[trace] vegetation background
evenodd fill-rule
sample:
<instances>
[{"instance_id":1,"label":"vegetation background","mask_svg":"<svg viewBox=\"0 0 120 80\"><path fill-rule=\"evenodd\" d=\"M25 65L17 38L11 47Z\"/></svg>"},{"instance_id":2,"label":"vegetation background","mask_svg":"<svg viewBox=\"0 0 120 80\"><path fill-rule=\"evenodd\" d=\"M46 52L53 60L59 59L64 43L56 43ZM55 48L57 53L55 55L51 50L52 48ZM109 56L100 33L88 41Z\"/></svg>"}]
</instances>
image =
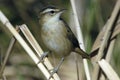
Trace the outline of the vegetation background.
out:
<instances>
[{"instance_id":1,"label":"vegetation background","mask_svg":"<svg viewBox=\"0 0 120 80\"><path fill-rule=\"evenodd\" d=\"M40 44L42 45L40 39L39 27L40 27L38 23L38 12L44 7L49 5L53 5L59 8L63 9L64 8L69 10L63 15L63 16L70 25L70 20L69 16L71 8L70 1L68 0L26 0L0 0L0 9L7 17L14 26L23 24L24 23L28 25L29 27L29 28L39 43ZM77 3L81 5L80 11L78 7L78 11L80 16L80 21L84 36L86 49L88 53L89 53L96 38L98 34L106 22L109 18L114 7L116 0L80 0L81 3ZM26 53L23 49L19 44L20 43L16 42L15 46L9 58L5 71L5 75L7 75L7 79L10 80L43 80L45 79L41 73L31 59ZM8 47L10 40L12 36L9 31L5 28L4 27L0 21L0 63L1 65L5 55L5 53ZM118 74L120 77L120 57L119 59L120 55L119 52L120 52L119 48L120 46L119 39L120 41L120 36L118 36L114 50L113 55L111 59L111 64L112 66Z\"/></svg>"}]
</instances>

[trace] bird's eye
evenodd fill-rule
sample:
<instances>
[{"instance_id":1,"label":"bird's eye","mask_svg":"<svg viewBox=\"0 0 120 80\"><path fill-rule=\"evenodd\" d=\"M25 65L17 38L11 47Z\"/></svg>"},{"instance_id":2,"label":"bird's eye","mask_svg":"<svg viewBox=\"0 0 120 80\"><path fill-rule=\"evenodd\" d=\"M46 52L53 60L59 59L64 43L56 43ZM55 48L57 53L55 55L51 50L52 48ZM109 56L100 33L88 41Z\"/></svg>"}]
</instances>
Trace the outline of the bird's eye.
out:
<instances>
[{"instance_id":1,"label":"bird's eye","mask_svg":"<svg viewBox=\"0 0 120 80\"><path fill-rule=\"evenodd\" d=\"M54 14L56 12L54 11L50 11L51 14Z\"/></svg>"}]
</instances>

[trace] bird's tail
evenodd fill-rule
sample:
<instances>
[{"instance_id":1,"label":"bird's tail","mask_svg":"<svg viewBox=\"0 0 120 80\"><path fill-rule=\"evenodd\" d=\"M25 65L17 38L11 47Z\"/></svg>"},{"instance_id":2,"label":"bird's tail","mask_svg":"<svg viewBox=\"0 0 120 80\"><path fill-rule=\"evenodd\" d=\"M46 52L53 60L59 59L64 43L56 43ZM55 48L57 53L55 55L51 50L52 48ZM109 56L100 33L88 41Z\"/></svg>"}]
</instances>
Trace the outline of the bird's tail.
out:
<instances>
[{"instance_id":1,"label":"bird's tail","mask_svg":"<svg viewBox=\"0 0 120 80\"><path fill-rule=\"evenodd\" d=\"M75 52L79 54L84 58L90 59L90 55L85 52L81 49L79 48L75 48Z\"/></svg>"}]
</instances>

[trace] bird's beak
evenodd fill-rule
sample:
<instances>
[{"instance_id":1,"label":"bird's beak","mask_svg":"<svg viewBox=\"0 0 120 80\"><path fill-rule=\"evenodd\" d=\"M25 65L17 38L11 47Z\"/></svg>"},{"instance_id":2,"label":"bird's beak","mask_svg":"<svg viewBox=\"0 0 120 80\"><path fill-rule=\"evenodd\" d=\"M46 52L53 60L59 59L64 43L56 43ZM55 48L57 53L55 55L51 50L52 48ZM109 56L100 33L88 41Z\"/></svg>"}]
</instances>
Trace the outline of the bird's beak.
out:
<instances>
[{"instance_id":1,"label":"bird's beak","mask_svg":"<svg viewBox=\"0 0 120 80\"><path fill-rule=\"evenodd\" d=\"M61 11L60 9L54 17L54 19L59 19L59 18L61 15L66 9L61 9Z\"/></svg>"},{"instance_id":2,"label":"bird's beak","mask_svg":"<svg viewBox=\"0 0 120 80\"><path fill-rule=\"evenodd\" d=\"M57 16L59 17L65 10L66 12L66 9L62 9L58 11Z\"/></svg>"},{"instance_id":3,"label":"bird's beak","mask_svg":"<svg viewBox=\"0 0 120 80\"><path fill-rule=\"evenodd\" d=\"M62 13L68 9L62 9L57 13Z\"/></svg>"}]
</instances>

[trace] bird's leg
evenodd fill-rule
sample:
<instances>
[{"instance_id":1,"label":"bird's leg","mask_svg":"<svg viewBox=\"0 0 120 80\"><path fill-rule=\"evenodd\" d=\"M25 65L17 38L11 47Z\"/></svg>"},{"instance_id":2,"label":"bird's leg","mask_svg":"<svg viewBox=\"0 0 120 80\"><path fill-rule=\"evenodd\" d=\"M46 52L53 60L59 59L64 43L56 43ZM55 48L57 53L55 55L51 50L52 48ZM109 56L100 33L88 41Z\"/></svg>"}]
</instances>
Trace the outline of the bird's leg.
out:
<instances>
[{"instance_id":1,"label":"bird's leg","mask_svg":"<svg viewBox=\"0 0 120 80\"><path fill-rule=\"evenodd\" d=\"M39 61L38 64L42 62L43 62L43 60L48 54L49 52L50 54L49 50L48 52L44 52L41 56Z\"/></svg>"},{"instance_id":2,"label":"bird's leg","mask_svg":"<svg viewBox=\"0 0 120 80\"><path fill-rule=\"evenodd\" d=\"M62 57L62 58L57 66L52 70L50 70L51 74L48 80L52 77L55 72L56 74L58 70L62 64L64 60L64 57Z\"/></svg>"}]
</instances>

